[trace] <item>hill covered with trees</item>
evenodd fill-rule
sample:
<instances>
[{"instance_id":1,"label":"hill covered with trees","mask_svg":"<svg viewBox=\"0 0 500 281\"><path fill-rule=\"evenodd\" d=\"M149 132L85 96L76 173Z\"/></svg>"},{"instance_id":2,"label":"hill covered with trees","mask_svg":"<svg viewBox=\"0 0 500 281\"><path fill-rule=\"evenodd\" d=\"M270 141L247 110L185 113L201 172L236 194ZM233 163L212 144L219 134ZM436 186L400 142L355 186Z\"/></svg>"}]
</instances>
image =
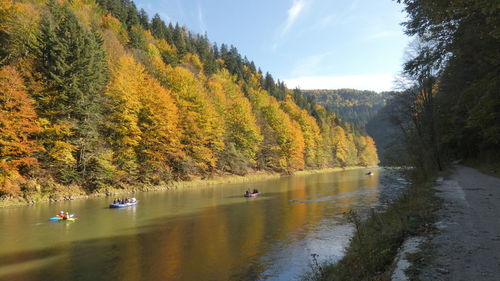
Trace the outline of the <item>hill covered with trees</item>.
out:
<instances>
[{"instance_id":1,"label":"hill covered with trees","mask_svg":"<svg viewBox=\"0 0 500 281\"><path fill-rule=\"evenodd\" d=\"M99 192L110 186L125 188L137 184L161 184L174 180L223 174L243 174L258 170L269 170L282 173L326 167L366 166L378 163L374 141L323 107L308 100L298 92L287 89L282 81L275 81L269 73L263 75L250 60L240 55L235 47L223 44L219 47L205 36L194 34L177 24L167 24L156 14L151 20L144 10L138 11L133 2L125 0L23 1L0 0L0 195L15 195L22 191L48 192L77 186L88 192Z\"/></svg>"},{"instance_id":2,"label":"hill covered with trees","mask_svg":"<svg viewBox=\"0 0 500 281\"><path fill-rule=\"evenodd\" d=\"M386 105L386 101L391 98L391 95L395 92L383 92L379 93L372 91L349 89L339 89L337 90L300 90L301 93L305 95L307 99L323 106L327 109L338 114L344 120L357 126L359 129L364 130L367 123L372 119L373 119L379 110Z\"/></svg>"}]
</instances>

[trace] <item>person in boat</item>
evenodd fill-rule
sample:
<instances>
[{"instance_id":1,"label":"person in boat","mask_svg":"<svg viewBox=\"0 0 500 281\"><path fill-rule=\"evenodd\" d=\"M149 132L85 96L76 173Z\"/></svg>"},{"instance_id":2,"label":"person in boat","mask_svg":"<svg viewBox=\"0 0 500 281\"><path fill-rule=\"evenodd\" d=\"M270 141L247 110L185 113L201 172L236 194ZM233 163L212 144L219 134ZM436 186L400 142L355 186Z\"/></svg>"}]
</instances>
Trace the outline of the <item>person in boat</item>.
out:
<instances>
[{"instance_id":1,"label":"person in boat","mask_svg":"<svg viewBox=\"0 0 500 281\"><path fill-rule=\"evenodd\" d=\"M67 220L69 217L69 213L67 212L63 214L62 218L63 220Z\"/></svg>"},{"instance_id":2,"label":"person in boat","mask_svg":"<svg viewBox=\"0 0 500 281\"><path fill-rule=\"evenodd\" d=\"M245 193L246 196L247 194L247 197L250 193L248 189Z\"/></svg>"},{"instance_id":3,"label":"person in boat","mask_svg":"<svg viewBox=\"0 0 500 281\"><path fill-rule=\"evenodd\" d=\"M60 211L60 213L56 216L59 217L63 218L64 216L64 211Z\"/></svg>"}]
</instances>

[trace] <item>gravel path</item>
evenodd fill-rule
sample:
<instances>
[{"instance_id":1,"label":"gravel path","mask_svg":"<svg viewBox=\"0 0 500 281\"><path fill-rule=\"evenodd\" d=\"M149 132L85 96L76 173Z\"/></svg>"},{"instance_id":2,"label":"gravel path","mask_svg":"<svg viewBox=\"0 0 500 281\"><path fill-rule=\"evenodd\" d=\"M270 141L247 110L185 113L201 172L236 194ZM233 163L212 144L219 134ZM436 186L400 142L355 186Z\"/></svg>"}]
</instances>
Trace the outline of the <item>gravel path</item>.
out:
<instances>
[{"instance_id":1,"label":"gravel path","mask_svg":"<svg viewBox=\"0 0 500 281\"><path fill-rule=\"evenodd\" d=\"M437 223L440 233L432 237L431 242L437 254L435 265L425 268L420 276L421 280L445 280L462 281L489 280L500 281L500 179L483 174L474 169L462 166L457 166L450 179L443 181L437 189L439 197L444 198L444 208L439 211L439 222Z\"/></svg>"}]
</instances>

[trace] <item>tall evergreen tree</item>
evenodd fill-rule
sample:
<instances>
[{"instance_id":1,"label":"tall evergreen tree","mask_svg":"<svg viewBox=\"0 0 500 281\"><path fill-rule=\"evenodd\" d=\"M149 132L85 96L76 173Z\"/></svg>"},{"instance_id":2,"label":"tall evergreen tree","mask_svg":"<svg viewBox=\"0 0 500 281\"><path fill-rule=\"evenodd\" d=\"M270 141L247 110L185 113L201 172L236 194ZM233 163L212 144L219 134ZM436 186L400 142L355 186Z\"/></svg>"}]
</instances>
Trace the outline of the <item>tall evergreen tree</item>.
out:
<instances>
[{"instance_id":1,"label":"tall evergreen tree","mask_svg":"<svg viewBox=\"0 0 500 281\"><path fill-rule=\"evenodd\" d=\"M102 90L108 80L106 57L102 47L103 41L99 34L85 29L67 7L51 2L50 8L55 24L51 24L49 20L42 21L41 48L39 63L39 70L43 75L50 89L48 96L42 97L40 110L43 116L54 122L65 120L73 126L75 132L71 138L70 142L79 147L76 156L78 169L82 176L89 176L88 165L93 158L98 157L100 148L99 141L99 121L102 117Z\"/></svg>"}]
</instances>

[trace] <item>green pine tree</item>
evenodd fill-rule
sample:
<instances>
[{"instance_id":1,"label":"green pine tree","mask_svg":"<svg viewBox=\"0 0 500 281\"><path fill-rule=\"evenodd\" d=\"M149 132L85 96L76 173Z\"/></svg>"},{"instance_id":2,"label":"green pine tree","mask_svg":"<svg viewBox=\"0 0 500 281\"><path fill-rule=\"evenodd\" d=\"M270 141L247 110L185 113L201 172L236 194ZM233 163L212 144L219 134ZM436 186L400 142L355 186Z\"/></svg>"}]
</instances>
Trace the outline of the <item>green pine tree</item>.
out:
<instances>
[{"instance_id":1,"label":"green pine tree","mask_svg":"<svg viewBox=\"0 0 500 281\"><path fill-rule=\"evenodd\" d=\"M42 21L41 44L39 62L39 70L43 75L46 83L49 87L49 95L39 98L41 115L53 122L64 122L72 125L74 132L68 141L79 148L74 155L77 162L79 177L87 180L95 175L88 165L95 166L104 148L99 142L100 136L99 127L103 114L103 100L102 89L107 84L108 78L106 55L102 46L103 40L99 34L85 29L67 7L52 2L48 5L53 18L54 24L49 20Z\"/></svg>"}]
</instances>

